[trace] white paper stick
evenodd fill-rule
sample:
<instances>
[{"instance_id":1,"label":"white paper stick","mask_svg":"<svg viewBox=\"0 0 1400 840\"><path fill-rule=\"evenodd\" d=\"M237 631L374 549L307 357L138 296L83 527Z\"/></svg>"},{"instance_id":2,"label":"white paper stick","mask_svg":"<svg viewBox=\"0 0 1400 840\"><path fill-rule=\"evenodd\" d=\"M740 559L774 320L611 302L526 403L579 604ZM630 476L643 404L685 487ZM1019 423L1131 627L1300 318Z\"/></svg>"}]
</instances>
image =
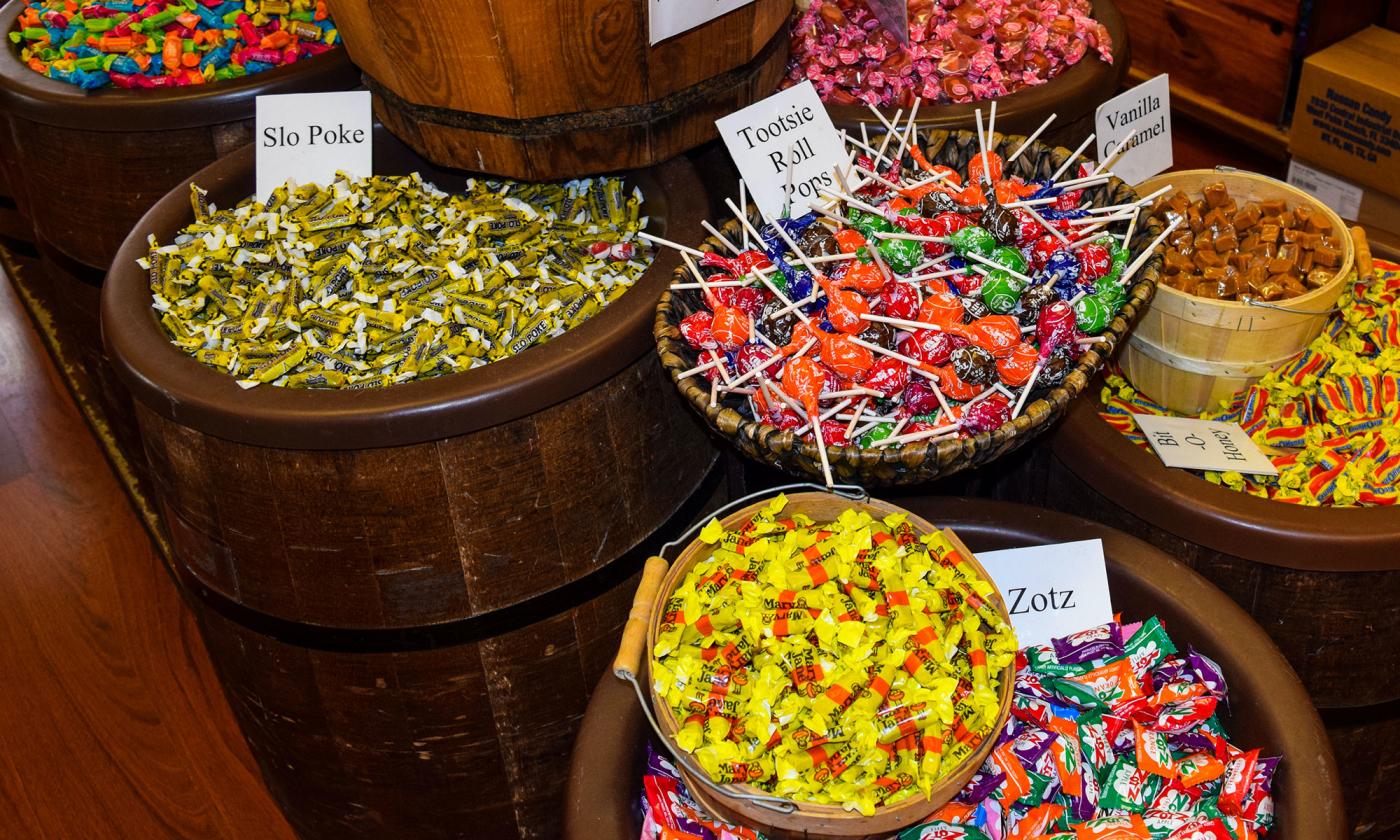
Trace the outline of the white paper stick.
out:
<instances>
[{"instance_id":1,"label":"white paper stick","mask_svg":"<svg viewBox=\"0 0 1400 840\"><path fill-rule=\"evenodd\" d=\"M1057 113L1052 113L1013 153L1006 161L1007 165L1015 161L1029 146L1033 142L1040 136L1057 117Z\"/></svg>"}]
</instances>

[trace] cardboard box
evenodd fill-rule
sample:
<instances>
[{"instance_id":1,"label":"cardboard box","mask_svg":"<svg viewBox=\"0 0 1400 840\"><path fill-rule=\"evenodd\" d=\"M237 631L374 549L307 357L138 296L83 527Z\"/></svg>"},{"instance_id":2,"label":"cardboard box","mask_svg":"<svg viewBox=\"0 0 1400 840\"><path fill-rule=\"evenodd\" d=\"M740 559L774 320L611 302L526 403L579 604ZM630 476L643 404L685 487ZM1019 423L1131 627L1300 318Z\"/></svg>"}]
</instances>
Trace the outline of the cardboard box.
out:
<instances>
[{"instance_id":1,"label":"cardboard box","mask_svg":"<svg viewBox=\"0 0 1400 840\"><path fill-rule=\"evenodd\" d=\"M1400 71L1400 34L1373 26L1313 55L1304 61L1290 136L1290 149L1294 156L1314 163L1338 176L1392 196L1400 196Z\"/></svg>"},{"instance_id":2,"label":"cardboard box","mask_svg":"<svg viewBox=\"0 0 1400 840\"><path fill-rule=\"evenodd\" d=\"M1347 181L1309 162L1294 158L1290 163L1287 182L1305 191L1333 209L1349 224L1358 224L1365 229L1378 256L1394 257L1400 254L1400 198Z\"/></svg>"}]
</instances>

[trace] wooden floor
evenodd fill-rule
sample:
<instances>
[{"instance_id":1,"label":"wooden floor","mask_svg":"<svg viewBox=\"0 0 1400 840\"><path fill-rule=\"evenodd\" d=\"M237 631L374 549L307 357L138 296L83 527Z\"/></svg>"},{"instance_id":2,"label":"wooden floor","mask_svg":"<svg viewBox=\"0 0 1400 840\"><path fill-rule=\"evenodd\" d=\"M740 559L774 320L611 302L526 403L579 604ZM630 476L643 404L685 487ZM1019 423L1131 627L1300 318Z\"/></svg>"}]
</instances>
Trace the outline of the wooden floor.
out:
<instances>
[{"instance_id":1,"label":"wooden floor","mask_svg":"<svg viewBox=\"0 0 1400 840\"><path fill-rule=\"evenodd\" d=\"M263 787L217 683L195 627L31 325L8 279L0 280L0 838L290 838L294 836Z\"/></svg>"}]
</instances>

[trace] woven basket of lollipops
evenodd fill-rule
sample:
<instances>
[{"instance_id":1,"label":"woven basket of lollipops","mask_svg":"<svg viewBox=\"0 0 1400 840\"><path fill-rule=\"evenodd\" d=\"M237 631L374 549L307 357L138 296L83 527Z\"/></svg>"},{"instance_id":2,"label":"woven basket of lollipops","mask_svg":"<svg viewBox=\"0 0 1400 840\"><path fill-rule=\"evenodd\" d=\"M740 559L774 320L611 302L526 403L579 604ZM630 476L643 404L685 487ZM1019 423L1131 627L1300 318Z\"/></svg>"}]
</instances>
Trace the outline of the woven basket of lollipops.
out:
<instances>
[{"instance_id":1,"label":"woven basket of lollipops","mask_svg":"<svg viewBox=\"0 0 1400 840\"><path fill-rule=\"evenodd\" d=\"M1131 61L1127 25L1113 0L1074 0L953 3L913 0L907 4L907 39L898 17L906 5L884 0L799 0L791 30L791 51L783 87L811 79L836 124L858 135L863 128L878 130L912 114L921 130L966 128L972 124L978 107L993 104L1001 130L1017 134L1041 134L1051 144L1075 147L1093 133L1096 107L1123 87Z\"/></svg>"},{"instance_id":2,"label":"woven basket of lollipops","mask_svg":"<svg viewBox=\"0 0 1400 840\"><path fill-rule=\"evenodd\" d=\"M733 823L754 826L771 838L881 838L920 822L959 792L987 757L1010 713L1017 643L1003 599L984 569L956 535L892 505L842 487L836 492L803 492L762 499L737 510L740 499L711 520L669 565L664 555L648 560L613 671L635 683L690 788L707 809ZM876 581L902 580L909 589L888 597L891 620L870 631L859 616L876 609L879 592L860 589ZM849 552L869 558L848 570L837 558ZM739 712L761 698L772 717ZM912 746L921 740L936 746L916 762ZM732 714L741 721L727 728L714 727ZM776 580L788 582L796 592L780 593ZM706 720L711 705L724 709Z\"/></svg>"},{"instance_id":3,"label":"woven basket of lollipops","mask_svg":"<svg viewBox=\"0 0 1400 840\"><path fill-rule=\"evenodd\" d=\"M889 135L838 177L844 188L777 221L738 214L698 249L685 247L685 265L659 303L654 334L663 364L685 398L720 435L749 457L790 472L871 486L922 483L987 463L1041 433L1065 410L1124 337L1155 290L1163 229L1140 211L1149 200L1106 172L1084 175L1092 167L1072 153L1009 136L989 145L971 132L932 132L917 138L907 126L903 136Z\"/></svg>"}]
</instances>

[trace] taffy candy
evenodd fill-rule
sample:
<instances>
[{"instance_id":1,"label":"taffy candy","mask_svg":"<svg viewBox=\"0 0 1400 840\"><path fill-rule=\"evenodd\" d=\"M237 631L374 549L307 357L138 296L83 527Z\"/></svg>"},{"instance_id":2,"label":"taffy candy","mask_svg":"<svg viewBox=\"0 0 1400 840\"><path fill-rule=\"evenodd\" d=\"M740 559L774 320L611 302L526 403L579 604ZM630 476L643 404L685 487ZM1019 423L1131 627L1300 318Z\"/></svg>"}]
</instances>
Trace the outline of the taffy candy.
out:
<instances>
[{"instance_id":1,"label":"taffy candy","mask_svg":"<svg viewBox=\"0 0 1400 840\"><path fill-rule=\"evenodd\" d=\"M34 71L84 89L110 88L145 89L200 84L250 75L317 55L337 45L339 36L322 0L112 0L29 0L8 36L18 48L21 60Z\"/></svg>"},{"instance_id":2,"label":"taffy candy","mask_svg":"<svg viewBox=\"0 0 1400 840\"><path fill-rule=\"evenodd\" d=\"M833 445L872 447L949 439L994 430L997 417L1012 421L1036 394L1063 382L1093 338L1107 331L1128 300L1125 214L1078 235L1088 211L1078 205L1085 193L1011 175L996 151L969 156L968 177L985 172L1001 180L969 186L957 170L928 163L916 137L901 157L876 163L857 147L857 170L876 175L845 182L855 195L835 194L808 213L795 205L794 215L747 229L739 243L725 242L726 253L706 252L675 293L684 306L694 299L702 305L682 318L679 334L696 353L694 367L679 375L702 374L712 382L713 399L745 415ZM763 368L739 364L739 353L751 345L788 357ZM748 317L731 319L748 331L717 330L715 324L729 323L739 295L745 295ZM834 425L829 437L826 425L809 422L815 414ZM788 372L797 372L805 384L785 382Z\"/></svg>"},{"instance_id":3,"label":"taffy candy","mask_svg":"<svg viewBox=\"0 0 1400 840\"><path fill-rule=\"evenodd\" d=\"M1225 472L1200 472L1206 480L1241 492L1286 503L1314 506L1388 506L1397 503L1400 481L1400 265L1376 259L1374 279L1369 283L1349 282L1323 332L1300 355L1288 361L1200 418L1239 423L1279 470L1278 477ZM1109 371L1101 396L1101 416L1113 427L1144 447L1149 446L1130 415L1172 413L1132 387L1119 371Z\"/></svg>"},{"instance_id":4,"label":"taffy candy","mask_svg":"<svg viewBox=\"0 0 1400 840\"><path fill-rule=\"evenodd\" d=\"M864 0L812 0L798 3L799 11L791 30L791 56L782 86L812 81L823 101L842 105L866 103L880 107L911 107L916 98L928 103L964 103L996 99L1027 87L1044 84L1094 51L1106 63L1113 63L1111 37L1104 26L1092 18L1090 0L912 0L908 3L909 41L907 47L879 22Z\"/></svg>"},{"instance_id":5,"label":"taffy candy","mask_svg":"<svg viewBox=\"0 0 1400 840\"><path fill-rule=\"evenodd\" d=\"M1258 750L1243 750L1231 743L1216 713L1226 701L1227 683L1218 665L1194 649L1179 650L1157 617L1130 626L1115 622L1020 651L1012 715L986 763L960 793L925 824L901 831L897 840L1011 840L1015 838L1116 838L1120 840L1226 840L1266 836L1274 823L1272 784L1280 758L1261 758Z\"/></svg>"},{"instance_id":6,"label":"taffy candy","mask_svg":"<svg viewBox=\"0 0 1400 840\"><path fill-rule=\"evenodd\" d=\"M923 794L973 752L996 728L1002 675L1017 651L1014 633L990 600L995 591L943 532L917 534L902 513L876 520L864 512L846 510L834 522L816 523L804 514L785 511L787 499L780 495L738 530L729 531L714 519L699 534L710 554L695 564L665 602L651 662L652 685L679 725L675 741L715 783L746 783L782 798L836 805L868 815L880 806Z\"/></svg>"},{"instance_id":7,"label":"taffy candy","mask_svg":"<svg viewBox=\"0 0 1400 840\"><path fill-rule=\"evenodd\" d=\"M201 362L236 377L243 388L262 384L306 388L368 388L462 371L519 354L583 322L631 288L652 261L650 247L635 238L645 225L640 190L627 191L621 179L603 178L557 184L531 184L469 179L462 193L445 193L416 175L354 178L340 174L330 186L283 184L264 202L248 199L225 211L209 206L201 188L191 185L196 220L165 246L151 238L149 254L138 262L148 270L154 310L172 343ZM687 322L686 333L711 348L740 346L747 338L747 320L719 303L716 315Z\"/></svg>"}]
</instances>

